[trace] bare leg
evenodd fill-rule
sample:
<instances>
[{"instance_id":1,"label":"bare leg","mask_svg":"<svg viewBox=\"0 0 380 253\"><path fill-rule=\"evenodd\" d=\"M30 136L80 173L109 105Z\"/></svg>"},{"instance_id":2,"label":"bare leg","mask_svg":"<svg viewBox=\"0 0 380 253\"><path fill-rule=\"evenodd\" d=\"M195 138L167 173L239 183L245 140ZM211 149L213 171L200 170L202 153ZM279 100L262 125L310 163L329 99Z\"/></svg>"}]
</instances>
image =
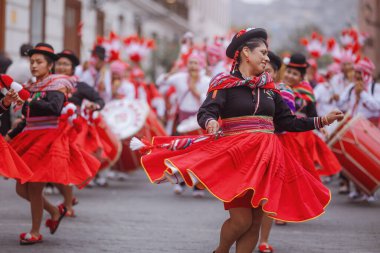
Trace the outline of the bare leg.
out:
<instances>
[{"instance_id":1,"label":"bare leg","mask_svg":"<svg viewBox=\"0 0 380 253\"><path fill-rule=\"evenodd\" d=\"M273 219L268 217L266 214L264 214L262 220L262 222L260 234L260 244L264 243L267 244L268 244L269 238L270 233L273 222Z\"/></svg>"},{"instance_id":2,"label":"bare leg","mask_svg":"<svg viewBox=\"0 0 380 253\"><path fill-rule=\"evenodd\" d=\"M221 229L220 239L220 243L215 253L228 253L231 247L245 232L249 230L252 224L252 218L253 220L251 208L232 208L229 210L230 218L225 221Z\"/></svg>"},{"instance_id":3,"label":"bare leg","mask_svg":"<svg viewBox=\"0 0 380 253\"><path fill-rule=\"evenodd\" d=\"M43 198L43 189L45 185L45 183L28 183L28 188L30 204L31 208L32 220L32 228L30 232L33 236L38 237L40 234L40 228L42 220L43 212L44 201Z\"/></svg>"},{"instance_id":4,"label":"bare leg","mask_svg":"<svg viewBox=\"0 0 380 253\"><path fill-rule=\"evenodd\" d=\"M263 212L261 208L254 208L256 209L251 209L252 215L252 222L250 228L237 240L236 245L236 253L252 253L252 252L255 248L259 238L259 234L262 220Z\"/></svg>"},{"instance_id":5,"label":"bare leg","mask_svg":"<svg viewBox=\"0 0 380 253\"><path fill-rule=\"evenodd\" d=\"M55 185L63 196L64 197L64 201L63 203L64 205L67 209L67 211L69 214L73 212L72 199L73 201L73 187L71 186L59 184L55 184Z\"/></svg>"},{"instance_id":6,"label":"bare leg","mask_svg":"<svg viewBox=\"0 0 380 253\"><path fill-rule=\"evenodd\" d=\"M29 183L22 184L18 182L16 184L16 192L21 198L25 198L24 199L29 201L28 186Z\"/></svg>"}]
</instances>

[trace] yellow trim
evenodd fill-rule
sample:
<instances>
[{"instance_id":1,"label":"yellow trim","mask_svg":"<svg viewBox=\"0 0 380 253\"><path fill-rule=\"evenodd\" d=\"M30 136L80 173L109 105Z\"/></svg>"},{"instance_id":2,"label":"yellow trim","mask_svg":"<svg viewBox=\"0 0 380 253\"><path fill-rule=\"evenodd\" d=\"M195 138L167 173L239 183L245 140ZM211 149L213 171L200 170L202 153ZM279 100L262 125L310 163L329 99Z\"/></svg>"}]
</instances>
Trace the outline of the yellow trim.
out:
<instances>
[{"instance_id":1,"label":"yellow trim","mask_svg":"<svg viewBox=\"0 0 380 253\"><path fill-rule=\"evenodd\" d=\"M295 221L289 220L285 220L274 217L277 216L277 213L265 209L265 205L270 200L267 198L261 198L258 203L263 203L263 205L262 205L254 206L251 201L251 204L253 208L257 208L261 206L262 210L272 218L276 220L287 222L298 223L305 222L316 219L325 213L325 211L319 214L314 217L308 219ZM227 202L227 203L231 202L238 197L244 193L250 190L252 190L254 195L256 189L252 188L247 188L243 190L243 191L236 195L230 200L224 200L211 191L209 187L190 169L185 169L194 176L210 193L212 195L217 199L223 202ZM193 187L193 185L188 183L185 179L185 178L177 166L175 166L173 162L169 159L165 159L165 162L168 162L172 166L178 170L184 181L188 187ZM325 209L330 204L332 197L330 189L329 191L329 199L325 206L322 208Z\"/></svg>"}]
</instances>

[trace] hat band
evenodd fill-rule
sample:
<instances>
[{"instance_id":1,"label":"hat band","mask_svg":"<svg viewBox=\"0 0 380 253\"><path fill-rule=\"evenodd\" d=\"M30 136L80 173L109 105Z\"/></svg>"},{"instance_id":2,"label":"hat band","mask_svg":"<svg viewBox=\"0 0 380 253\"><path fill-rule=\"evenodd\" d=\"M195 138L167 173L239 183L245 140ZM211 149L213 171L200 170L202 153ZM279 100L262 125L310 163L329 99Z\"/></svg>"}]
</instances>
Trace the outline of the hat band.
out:
<instances>
[{"instance_id":1,"label":"hat band","mask_svg":"<svg viewBox=\"0 0 380 253\"><path fill-rule=\"evenodd\" d=\"M46 51L50 53L53 53L54 55L54 53L53 49L52 49L48 47L43 46L39 46L34 48L36 50Z\"/></svg>"},{"instance_id":2,"label":"hat band","mask_svg":"<svg viewBox=\"0 0 380 253\"><path fill-rule=\"evenodd\" d=\"M305 63L306 64L303 64L290 63L286 66L292 67L305 68L309 66Z\"/></svg>"}]
</instances>

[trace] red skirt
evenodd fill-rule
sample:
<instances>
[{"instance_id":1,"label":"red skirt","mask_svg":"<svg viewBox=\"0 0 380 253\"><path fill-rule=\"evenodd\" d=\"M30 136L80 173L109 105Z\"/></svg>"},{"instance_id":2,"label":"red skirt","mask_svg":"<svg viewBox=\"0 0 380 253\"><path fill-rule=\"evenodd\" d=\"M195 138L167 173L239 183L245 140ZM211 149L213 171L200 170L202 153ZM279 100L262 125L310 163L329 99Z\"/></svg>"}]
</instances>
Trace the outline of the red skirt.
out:
<instances>
[{"instance_id":1,"label":"red skirt","mask_svg":"<svg viewBox=\"0 0 380 253\"><path fill-rule=\"evenodd\" d=\"M330 191L295 159L290 152L285 149L276 135L269 133L258 132L256 133L244 133L223 137L219 139L202 141L194 144L183 150L172 151L158 148L154 149L148 154L142 157L141 162L151 182L158 183L165 181L165 178L183 180L190 187L197 185L205 188L218 199L226 203L226 209L229 203L243 196L248 196L249 205L253 208L261 207L271 218L291 222L297 222L306 221L317 217L323 213L331 198ZM153 140L153 144L165 143L178 137L157 137ZM253 195L246 195L250 191Z\"/></svg>"},{"instance_id":2,"label":"red skirt","mask_svg":"<svg viewBox=\"0 0 380 253\"><path fill-rule=\"evenodd\" d=\"M112 165L116 162L120 155L121 149L121 144L108 128L105 122L101 118L99 123L94 124L89 122L85 119L83 117L79 116L77 124L81 125L79 127L79 132L75 133L76 131L72 130L73 134L72 135L73 140L82 148L86 151L94 155L101 163L100 170L107 168Z\"/></svg>"},{"instance_id":3,"label":"red skirt","mask_svg":"<svg viewBox=\"0 0 380 253\"><path fill-rule=\"evenodd\" d=\"M90 154L82 149L72 141L72 127L65 123L61 123L59 128L32 130L25 130L14 138L10 144L20 156L29 166L33 173L32 177L26 180L28 182L44 182L57 183L66 185L73 184L80 188L84 187L96 174L100 165L99 161Z\"/></svg>"},{"instance_id":4,"label":"red skirt","mask_svg":"<svg viewBox=\"0 0 380 253\"><path fill-rule=\"evenodd\" d=\"M4 137L0 136L0 175L7 178L12 178L18 180L22 183L25 183L29 179L30 179L33 174L31 170L27 165L14 150L3 138Z\"/></svg>"},{"instance_id":5,"label":"red skirt","mask_svg":"<svg viewBox=\"0 0 380 253\"><path fill-rule=\"evenodd\" d=\"M284 134L280 134L279 137L284 146L290 150L295 157L310 173L315 174L322 176L330 176L336 174L341 170L341 166L339 162L334 154L329 148L325 142L313 132L309 131L310 132L288 132Z\"/></svg>"}]
</instances>

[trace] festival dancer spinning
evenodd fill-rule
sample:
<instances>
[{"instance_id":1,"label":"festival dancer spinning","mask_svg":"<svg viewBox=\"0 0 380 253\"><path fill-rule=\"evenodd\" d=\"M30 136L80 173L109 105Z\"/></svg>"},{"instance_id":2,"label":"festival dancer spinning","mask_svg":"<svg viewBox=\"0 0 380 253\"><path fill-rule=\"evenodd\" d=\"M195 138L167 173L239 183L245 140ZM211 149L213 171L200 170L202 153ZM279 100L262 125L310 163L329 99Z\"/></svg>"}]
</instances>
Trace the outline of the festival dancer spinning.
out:
<instances>
[{"instance_id":1,"label":"festival dancer spinning","mask_svg":"<svg viewBox=\"0 0 380 253\"><path fill-rule=\"evenodd\" d=\"M316 109L315 98L311 87L308 82L304 80L304 79L308 65L305 56L299 53L295 53L290 58L290 62L287 64L283 80L293 91L295 96L295 103L296 109L295 114L300 117L317 117L318 115ZM336 174L341 170L341 166L335 156L322 139L312 132L308 132L304 133L288 133L282 137L282 142L292 142L296 140L299 144L305 148L305 152L310 155L319 175L326 176L330 176ZM306 158L301 149L296 149L293 151L300 151L296 154L299 160ZM292 143L287 143L286 146L291 147Z\"/></svg>"},{"instance_id":2,"label":"festival dancer spinning","mask_svg":"<svg viewBox=\"0 0 380 253\"><path fill-rule=\"evenodd\" d=\"M104 107L105 103L96 90L87 84L83 82L77 82L74 92L71 94L69 94L69 102L73 103L80 108L84 100L88 100L86 107L87 110L92 111L100 110ZM65 50L57 54L58 59L55 63L55 73L69 76L73 76L75 71L75 67L80 64L78 57L70 50ZM64 198L64 202L58 207L62 214L64 207L67 209L66 216L71 217L75 217L75 213L73 208L73 204L77 204L78 200L73 196L73 186L59 184L55 184ZM99 148L98 144L95 140L99 139L92 136L94 140L90 140L91 143L95 143L95 147L91 149L87 150L83 145L80 147L91 153L92 153ZM84 141L86 141L86 137L83 137ZM81 135L85 135L88 133L86 132ZM84 124L88 124L85 121Z\"/></svg>"},{"instance_id":3,"label":"festival dancer spinning","mask_svg":"<svg viewBox=\"0 0 380 253\"><path fill-rule=\"evenodd\" d=\"M235 242L238 253L251 253L257 244L263 212L275 219L297 222L310 220L322 214L330 199L330 192L324 185L304 169L282 145L277 136L273 134L275 129L282 131L306 131L316 129L344 117L340 111L333 111L323 117L299 118L293 115L279 93L269 75L264 71L268 60L267 32L259 27L239 31L233 38L226 51L228 57L234 59L230 74L218 74L211 82L207 97L198 111L198 123L208 131L209 135L191 138L172 137L171 145L159 144L160 138L155 138L151 146L139 146L152 151L142 157L142 163L150 180L156 183L162 182L165 178L184 180L189 187L196 185L207 188L212 195L225 203L225 209L229 210L230 217L222 226L219 246L214 252L219 253L227 253ZM222 120L222 130L224 135L217 139L213 136L220 136L218 120L219 116Z\"/></svg>"},{"instance_id":4,"label":"festival dancer spinning","mask_svg":"<svg viewBox=\"0 0 380 253\"><path fill-rule=\"evenodd\" d=\"M54 234L66 212L65 207L61 214L57 207L49 203L43 196L43 188L47 182L67 185L72 184L82 187L94 176L99 166L99 162L89 154L81 150L71 142L68 133L69 126L66 121L59 117L67 97L74 84L73 80L66 76L50 74L57 57L52 46L45 43L38 43L35 48L29 51L31 73L38 81L27 83L26 88L32 93L31 97L22 109L25 119L6 136L12 139L11 145L21 157L29 166L33 173L32 177L27 179L27 184L16 183L16 191L19 196L30 202L32 218L32 227L30 232L20 234L20 244L32 244L42 242L42 237L40 230L44 208L52 217L46 221L46 226L50 228L50 233Z\"/></svg>"}]
</instances>

